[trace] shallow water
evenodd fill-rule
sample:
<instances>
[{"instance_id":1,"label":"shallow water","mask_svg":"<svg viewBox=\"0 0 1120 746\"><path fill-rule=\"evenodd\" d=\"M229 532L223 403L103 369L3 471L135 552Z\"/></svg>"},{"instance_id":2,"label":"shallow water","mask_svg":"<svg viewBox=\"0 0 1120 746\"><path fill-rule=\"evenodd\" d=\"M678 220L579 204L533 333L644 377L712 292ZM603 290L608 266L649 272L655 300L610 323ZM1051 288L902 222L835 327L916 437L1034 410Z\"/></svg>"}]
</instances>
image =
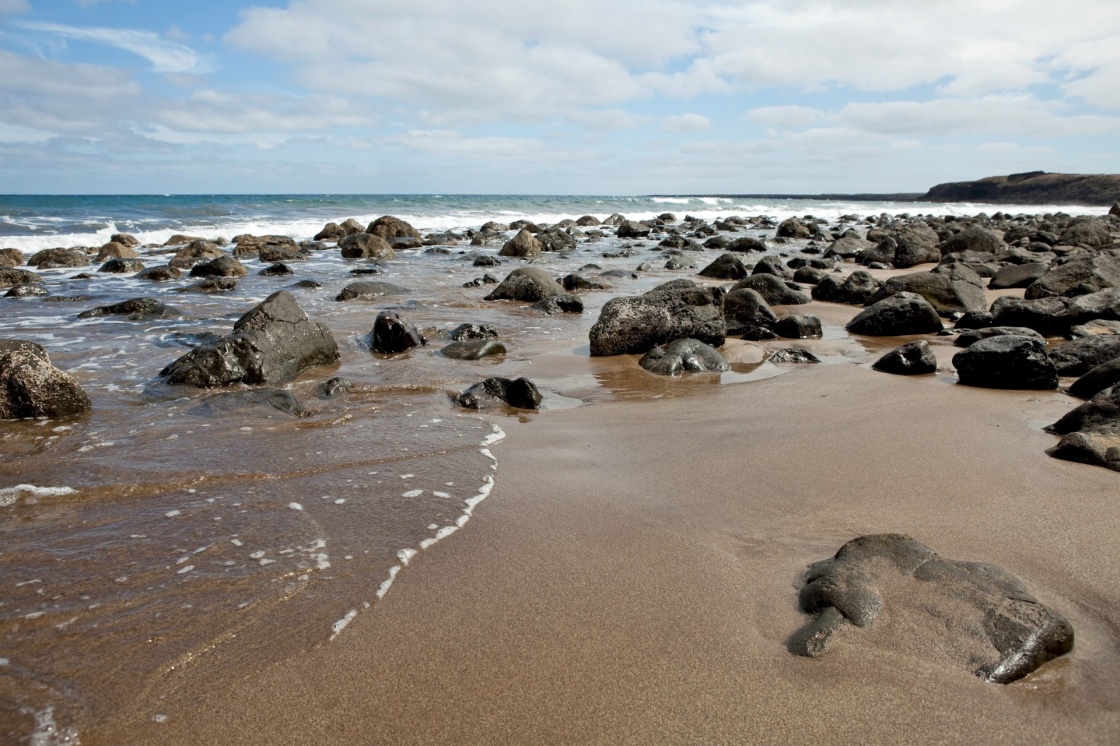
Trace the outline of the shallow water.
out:
<instances>
[{"instance_id":1,"label":"shallow water","mask_svg":"<svg viewBox=\"0 0 1120 746\"><path fill-rule=\"evenodd\" d=\"M93 412L75 420L0 422L0 730L5 739L59 744L137 693L159 694L185 667L267 660L344 635L347 623L383 596L413 557L463 527L502 471L486 446L502 436L503 412L484 416L454 408L448 395L486 377L528 375L543 389L545 411L613 398L676 396L711 385L746 382L780 374L784 368L762 361L762 349L744 352L730 373L675 381L652 376L626 361L588 359L587 330L604 301L695 272L652 269L633 279L611 279L612 289L584 294L584 315L547 316L516 303L482 301L492 287L464 288L463 283L488 272L502 278L518 261L495 268L472 268L468 253L496 254L500 246L470 247L464 241L443 255L408 249L373 277L355 278L350 270L370 265L345 261L332 246L292 265L293 277L260 277L261 261L241 258L250 271L233 292L211 295L177 292L194 279L155 284L84 268L40 272L55 301L2 299L3 336L32 340L46 347L54 364L74 376L93 399ZM3 244L24 249L73 245L130 227L150 239L181 231L212 238L248 227L308 240L328 219L342 222L356 197L278 208L279 197L264 205L230 199L120 198L127 220L106 217L111 198L25 198L27 205L6 197ZM160 384L157 374L203 333L226 334L240 314L281 288L289 289L312 319L328 326L340 345L340 363L310 370L283 388L303 406L303 417L277 409L243 389L206 391ZM416 201L401 203L420 230L478 227L485 219L544 218L516 211L530 207L603 217L626 203L574 198L518 198L501 203L462 199L450 209ZM547 255L542 266L559 277L593 262L605 270L665 264L655 240L634 242L637 256L607 259L622 243L611 237L582 243L574 253ZM366 339L376 313L396 309L422 329L431 344L396 357L370 354ZM452 328L464 322L493 324L510 351L505 357L465 363L438 355ZM153 321L76 318L81 311L138 296L156 297L180 310L180 317ZM412 289L406 296L338 303L338 290L357 279L386 280ZM864 349L832 328L816 346L828 363L862 359ZM351 379L355 388L328 399L318 389L332 375ZM722 209L730 204L646 201L641 207ZM160 248L141 251L149 267L168 260ZM708 251L690 256L702 267L720 253ZM292 289L294 281L322 282L318 289Z\"/></svg>"}]
</instances>

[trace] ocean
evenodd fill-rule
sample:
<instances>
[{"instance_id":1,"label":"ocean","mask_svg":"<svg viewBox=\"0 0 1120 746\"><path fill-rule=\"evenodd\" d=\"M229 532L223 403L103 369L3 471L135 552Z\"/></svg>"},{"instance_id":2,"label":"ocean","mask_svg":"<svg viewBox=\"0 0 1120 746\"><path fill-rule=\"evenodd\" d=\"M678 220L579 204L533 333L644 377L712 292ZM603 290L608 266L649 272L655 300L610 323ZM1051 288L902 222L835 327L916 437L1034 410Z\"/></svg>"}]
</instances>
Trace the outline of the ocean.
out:
<instances>
[{"instance_id":1,"label":"ocean","mask_svg":"<svg viewBox=\"0 0 1120 746\"><path fill-rule=\"evenodd\" d=\"M586 313L549 316L517 303L484 301L488 286L463 287L488 272L500 279L520 260L489 268L472 265L478 255L497 255L502 240L474 246L465 238L450 245L403 250L385 265L344 260L332 243L317 248L286 277L261 276L259 259L241 257L249 272L232 291L214 294L181 292L194 278L157 283L80 267L39 270L48 296L0 299L3 336L43 344L55 365L76 378L94 402L90 415L76 419L0 421L0 740L41 744L76 743L84 725L138 697L154 702L189 667L255 665L309 646L345 644L347 623L385 597L416 557L469 525L502 472L492 444L554 410L618 397L671 395L678 383L608 375L588 364L587 330L608 298L638 293L696 270L668 270L657 240L619 241L610 229L596 237L588 227L572 252L546 255L542 266L557 275L610 273L610 289L585 294ZM0 196L0 246L30 253L54 247L100 247L115 233L131 233L146 247L139 252L148 266L167 263L162 244L175 233L217 240L248 234L310 239L327 223L394 215L427 234L527 219L540 224L618 213L637 221L668 213L699 218L812 216L847 226L849 215L1039 213L1104 214L1105 208L678 197L390 195L149 195L145 196ZM159 370L205 339L227 333L240 315L279 289L289 289L312 319L330 327L342 351L339 364L307 372L282 388L300 403L296 415L245 389L209 390L166 386ZM541 413L477 413L455 408L450 396L484 377L529 375L545 394ZM371 354L367 337L377 312L395 309L422 329L430 344L396 357ZM509 351L505 356L477 361L450 360L438 354L454 327L466 322L496 326ZM139 322L110 317L78 319L80 311L140 296L157 298L179 310L177 317ZM410 289L408 294L374 301L336 302L335 297L358 270ZM736 365L718 381L736 385L773 373L765 364ZM334 375L349 378L355 386L340 397L325 397L319 386ZM774 228L754 226L739 233L770 241ZM691 257L702 266L719 255L711 250ZM770 243L770 254L787 252L791 245Z\"/></svg>"}]
</instances>

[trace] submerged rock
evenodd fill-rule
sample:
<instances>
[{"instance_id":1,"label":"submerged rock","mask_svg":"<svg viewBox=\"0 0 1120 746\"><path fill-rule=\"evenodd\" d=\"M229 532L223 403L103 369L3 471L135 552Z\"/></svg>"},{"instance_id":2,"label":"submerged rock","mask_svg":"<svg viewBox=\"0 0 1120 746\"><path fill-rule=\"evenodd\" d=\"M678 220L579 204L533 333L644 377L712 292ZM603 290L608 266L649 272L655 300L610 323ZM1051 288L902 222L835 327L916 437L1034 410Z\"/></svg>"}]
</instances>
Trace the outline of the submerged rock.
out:
<instances>
[{"instance_id":1,"label":"submerged rock","mask_svg":"<svg viewBox=\"0 0 1120 746\"><path fill-rule=\"evenodd\" d=\"M1035 600L1017 578L993 565L944 559L909 536L895 534L861 536L845 544L833 558L812 564L798 598L802 611L815 618L786 642L789 650L796 655L819 657L843 639L858 640L853 628L867 628L886 611L904 639L884 643L902 650L924 649L928 655L994 683L1009 683L1029 674L1048 661L1072 651L1074 630L1062 616Z\"/></svg>"},{"instance_id":2,"label":"submerged rock","mask_svg":"<svg viewBox=\"0 0 1120 746\"><path fill-rule=\"evenodd\" d=\"M396 354L412 348L426 345L427 341L411 322L392 311L382 311L376 317L371 333L371 341L370 345L373 352L385 354Z\"/></svg>"},{"instance_id":3,"label":"submerged rock","mask_svg":"<svg viewBox=\"0 0 1120 746\"><path fill-rule=\"evenodd\" d=\"M181 311L154 298L143 297L131 299L114 304L93 308L78 314L78 318L82 319L106 316L121 316L131 321L178 317L182 315Z\"/></svg>"},{"instance_id":4,"label":"submerged rock","mask_svg":"<svg viewBox=\"0 0 1120 746\"><path fill-rule=\"evenodd\" d=\"M386 296L409 294L411 290L391 283L378 281L358 281L345 286L336 297L336 301L343 302L353 300L371 299Z\"/></svg>"},{"instance_id":5,"label":"submerged rock","mask_svg":"<svg viewBox=\"0 0 1120 746\"><path fill-rule=\"evenodd\" d=\"M639 365L645 370L661 375L678 376L685 372L720 372L730 370L730 366L719 352L709 345L696 339L686 338L673 341L667 345L654 347L639 360Z\"/></svg>"},{"instance_id":6,"label":"submerged rock","mask_svg":"<svg viewBox=\"0 0 1120 746\"><path fill-rule=\"evenodd\" d=\"M463 323L456 327L450 335L452 340L457 341L480 339L491 339L499 336L498 330L494 327L488 324L481 324Z\"/></svg>"},{"instance_id":7,"label":"submerged rock","mask_svg":"<svg viewBox=\"0 0 1120 746\"><path fill-rule=\"evenodd\" d=\"M534 383L526 378L511 379L494 377L475 384L454 398L459 406L471 409L487 409L503 405L525 409L539 410L542 397Z\"/></svg>"},{"instance_id":8,"label":"submerged rock","mask_svg":"<svg viewBox=\"0 0 1120 746\"><path fill-rule=\"evenodd\" d=\"M488 357L506 354L507 348L503 343L490 339L470 339L450 343L441 349L440 353L445 357L462 360L477 360Z\"/></svg>"}]
</instances>

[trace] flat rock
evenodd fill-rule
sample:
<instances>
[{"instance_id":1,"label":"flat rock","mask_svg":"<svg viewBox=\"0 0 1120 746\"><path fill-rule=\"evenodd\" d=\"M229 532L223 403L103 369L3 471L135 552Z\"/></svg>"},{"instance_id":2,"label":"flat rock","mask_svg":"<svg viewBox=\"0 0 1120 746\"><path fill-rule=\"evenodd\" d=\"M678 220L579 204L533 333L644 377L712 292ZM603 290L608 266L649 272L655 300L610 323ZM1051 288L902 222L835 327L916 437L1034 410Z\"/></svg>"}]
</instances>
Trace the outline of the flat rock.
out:
<instances>
[{"instance_id":1,"label":"flat rock","mask_svg":"<svg viewBox=\"0 0 1120 746\"><path fill-rule=\"evenodd\" d=\"M1041 342L1045 341L1041 334L1026 327L1009 327L1000 326L966 330L959 334L954 341L955 346L966 348L981 340L992 337L1013 335L1031 337Z\"/></svg>"},{"instance_id":2,"label":"flat rock","mask_svg":"<svg viewBox=\"0 0 1120 746\"><path fill-rule=\"evenodd\" d=\"M1028 263L1024 264L1009 264L999 269L989 283L988 288L995 289L1026 288L1047 273L1049 265L1040 263Z\"/></svg>"},{"instance_id":3,"label":"flat rock","mask_svg":"<svg viewBox=\"0 0 1120 746\"><path fill-rule=\"evenodd\" d=\"M1088 256L1075 258L1051 269L1025 289L1024 297L1028 300L1051 297L1073 297L1090 294L1102 290L1120 286L1120 251L1101 251Z\"/></svg>"},{"instance_id":4,"label":"flat rock","mask_svg":"<svg viewBox=\"0 0 1120 746\"><path fill-rule=\"evenodd\" d=\"M440 349L440 354L449 358L463 360L474 360L506 354L508 350L503 343L490 339L470 339L451 343Z\"/></svg>"},{"instance_id":5,"label":"flat rock","mask_svg":"<svg viewBox=\"0 0 1120 746\"><path fill-rule=\"evenodd\" d=\"M777 364L816 364L822 361L811 352L802 348L785 348L771 353L767 358L769 362Z\"/></svg>"},{"instance_id":6,"label":"flat rock","mask_svg":"<svg viewBox=\"0 0 1120 746\"><path fill-rule=\"evenodd\" d=\"M1100 392L1115 385L1120 384L1120 357L1117 357L1094 367L1079 378L1069 387L1069 393L1073 396L1084 399L1090 399Z\"/></svg>"},{"instance_id":7,"label":"flat rock","mask_svg":"<svg viewBox=\"0 0 1120 746\"><path fill-rule=\"evenodd\" d=\"M1050 350L1050 358L1054 362L1060 376L1081 376L1087 373L1093 368L1120 356L1120 336L1112 335L1092 335L1074 339Z\"/></svg>"},{"instance_id":8,"label":"flat rock","mask_svg":"<svg viewBox=\"0 0 1120 746\"><path fill-rule=\"evenodd\" d=\"M119 316L131 321L156 319L177 317L183 315L178 309L167 305L155 298L143 297L126 300L115 304L92 308L77 315L81 319L109 316Z\"/></svg>"},{"instance_id":9,"label":"flat rock","mask_svg":"<svg viewBox=\"0 0 1120 746\"><path fill-rule=\"evenodd\" d=\"M391 283L378 281L360 281L349 284L342 289L335 299L341 302L353 300L368 299L406 294L412 292L408 289Z\"/></svg>"},{"instance_id":10,"label":"flat rock","mask_svg":"<svg viewBox=\"0 0 1120 746\"><path fill-rule=\"evenodd\" d=\"M756 291L771 305L799 305L811 302L811 298L807 295L790 287L784 279L772 274L757 274L744 279L736 283L733 289L751 289Z\"/></svg>"},{"instance_id":11,"label":"flat rock","mask_svg":"<svg viewBox=\"0 0 1120 746\"><path fill-rule=\"evenodd\" d=\"M936 271L915 273L889 278L866 303L870 305L900 292L916 293L926 299L942 317L947 317L966 312L982 312L987 306L982 279L965 265L954 264L938 267Z\"/></svg>"},{"instance_id":12,"label":"flat rock","mask_svg":"<svg viewBox=\"0 0 1120 746\"><path fill-rule=\"evenodd\" d=\"M730 366L716 349L697 339L686 338L673 341L666 345L658 345L650 350L639 360L639 364L643 369L659 375L678 376L686 372L720 372L730 370Z\"/></svg>"}]
</instances>

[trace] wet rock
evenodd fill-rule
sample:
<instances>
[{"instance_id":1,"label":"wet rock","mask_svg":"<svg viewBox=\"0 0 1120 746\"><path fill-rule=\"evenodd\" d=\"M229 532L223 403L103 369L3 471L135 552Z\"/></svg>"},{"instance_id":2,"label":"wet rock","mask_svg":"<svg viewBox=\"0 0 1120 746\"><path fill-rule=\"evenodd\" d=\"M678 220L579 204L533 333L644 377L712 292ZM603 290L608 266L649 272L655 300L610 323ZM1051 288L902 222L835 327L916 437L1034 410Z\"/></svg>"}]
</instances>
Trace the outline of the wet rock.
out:
<instances>
[{"instance_id":1,"label":"wet rock","mask_svg":"<svg viewBox=\"0 0 1120 746\"><path fill-rule=\"evenodd\" d=\"M248 269L237 259L228 255L223 255L208 261L197 263L191 269L189 275L193 277L223 277L228 278L248 275Z\"/></svg>"},{"instance_id":2,"label":"wet rock","mask_svg":"<svg viewBox=\"0 0 1120 746\"><path fill-rule=\"evenodd\" d=\"M549 229L543 231L536 235L536 239L544 252L562 252L574 250L577 246L575 238L571 235L559 229Z\"/></svg>"},{"instance_id":3,"label":"wet rock","mask_svg":"<svg viewBox=\"0 0 1120 746\"><path fill-rule=\"evenodd\" d=\"M822 361L809 351L802 348L785 348L774 352L767 358L769 362L777 364L816 364Z\"/></svg>"},{"instance_id":4,"label":"wet rock","mask_svg":"<svg viewBox=\"0 0 1120 746\"><path fill-rule=\"evenodd\" d=\"M780 238L806 239L812 236L814 230L806 225L797 217L790 217L779 224L775 235Z\"/></svg>"},{"instance_id":5,"label":"wet rock","mask_svg":"<svg viewBox=\"0 0 1120 746\"><path fill-rule=\"evenodd\" d=\"M78 314L78 318L82 319L109 316L121 316L125 320L134 321L177 317L182 315L181 311L154 298L143 297L126 300L115 304L93 308Z\"/></svg>"},{"instance_id":6,"label":"wet rock","mask_svg":"<svg viewBox=\"0 0 1120 746\"><path fill-rule=\"evenodd\" d=\"M854 628L867 628L885 611L906 639L885 642L907 652L919 648L953 666L968 671L991 683L1009 683L1021 678L1047 662L1073 649L1074 632L1066 619L1037 601L1015 577L993 565L944 559L909 536L894 534L862 536L845 544L833 558L812 564L798 598L801 610L815 618L786 642L789 651L798 655L818 658L844 639L857 640Z\"/></svg>"},{"instance_id":7,"label":"wet rock","mask_svg":"<svg viewBox=\"0 0 1120 746\"><path fill-rule=\"evenodd\" d=\"M766 245L760 240L752 237L740 237L727 244L726 250L732 252L744 253L751 252L765 252L767 249Z\"/></svg>"},{"instance_id":8,"label":"wet rock","mask_svg":"<svg viewBox=\"0 0 1120 746\"><path fill-rule=\"evenodd\" d=\"M384 354L395 354L417 347L426 345L427 341L411 322L392 311L382 311L376 317L371 333L371 340L370 345L373 352Z\"/></svg>"},{"instance_id":9,"label":"wet rock","mask_svg":"<svg viewBox=\"0 0 1120 746\"><path fill-rule=\"evenodd\" d=\"M499 252L500 256L524 258L534 258L542 255L544 248L540 241L528 230L522 229L518 234L504 244Z\"/></svg>"},{"instance_id":10,"label":"wet rock","mask_svg":"<svg viewBox=\"0 0 1120 746\"><path fill-rule=\"evenodd\" d=\"M104 263L97 271L104 273L113 273L120 274L137 273L145 269L144 263L140 259L120 258L114 258Z\"/></svg>"},{"instance_id":11,"label":"wet rock","mask_svg":"<svg viewBox=\"0 0 1120 746\"><path fill-rule=\"evenodd\" d=\"M1046 451L1048 455L1060 459L1104 467L1116 471L1120 471L1120 423L1111 427L1075 432L1063 437L1059 443Z\"/></svg>"},{"instance_id":12,"label":"wet rock","mask_svg":"<svg viewBox=\"0 0 1120 746\"><path fill-rule=\"evenodd\" d=\"M867 272L862 270L857 270L845 278L840 278L835 275L828 275L822 278L811 292L813 300L853 305L865 305L878 290L882 283Z\"/></svg>"},{"instance_id":13,"label":"wet rock","mask_svg":"<svg viewBox=\"0 0 1120 746\"><path fill-rule=\"evenodd\" d=\"M480 287L484 285L499 284L499 280L491 274L487 273L480 278L476 278L463 284L463 287L467 288L476 287Z\"/></svg>"},{"instance_id":14,"label":"wet rock","mask_svg":"<svg viewBox=\"0 0 1120 746\"><path fill-rule=\"evenodd\" d=\"M421 239L421 234L414 227L404 220L391 216L382 216L370 223L366 229L366 233L388 240L396 238L410 238Z\"/></svg>"},{"instance_id":15,"label":"wet rock","mask_svg":"<svg viewBox=\"0 0 1120 746\"><path fill-rule=\"evenodd\" d=\"M1074 339L1051 350L1049 354L1060 376L1080 376L1086 374L1093 368L1120 356L1120 336L1112 335L1092 335Z\"/></svg>"},{"instance_id":16,"label":"wet rock","mask_svg":"<svg viewBox=\"0 0 1120 746\"><path fill-rule=\"evenodd\" d=\"M4 248L0 250L0 269L18 267L24 264L25 258L22 252L14 248Z\"/></svg>"},{"instance_id":17,"label":"wet rock","mask_svg":"<svg viewBox=\"0 0 1120 746\"><path fill-rule=\"evenodd\" d=\"M794 274L793 281L800 284L815 285L819 284L829 274L824 270L812 267L805 266L797 269Z\"/></svg>"},{"instance_id":18,"label":"wet rock","mask_svg":"<svg viewBox=\"0 0 1120 746\"><path fill-rule=\"evenodd\" d=\"M1089 400L1070 411L1056 422L1044 428L1047 432L1064 435L1080 431L1120 429L1120 386L1112 386L1097 393Z\"/></svg>"},{"instance_id":19,"label":"wet rock","mask_svg":"<svg viewBox=\"0 0 1120 746\"><path fill-rule=\"evenodd\" d=\"M278 277L279 276L289 276L294 274L293 270L285 264L281 262L277 262L259 271L260 276Z\"/></svg>"},{"instance_id":20,"label":"wet rock","mask_svg":"<svg viewBox=\"0 0 1120 746\"><path fill-rule=\"evenodd\" d=\"M348 233L339 224L332 222L328 222L312 239L316 241L338 241L345 237Z\"/></svg>"},{"instance_id":21,"label":"wet rock","mask_svg":"<svg viewBox=\"0 0 1120 746\"><path fill-rule=\"evenodd\" d=\"M843 259L854 259L875 247L874 243L858 237L852 236L844 236L832 242L824 252L823 256L828 257L837 257Z\"/></svg>"},{"instance_id":22,"label":"wet rock","mask_svg":"<svg viewBox=\"0 0 1120 746\"><path fill-rule=\"evenodd\" d=\"M225 255L214 243L201 239L195 239L177 251L168 263L170 267L183 270L191 269L194 265L204 261L212 260Z\"/></svg>"},{"instance_id":23,"label":"wet rock","mask_svg":"<svg viewBox=\"0 0 1120 746\"><path fill-rule=\"evenodd\" d=\"M651 228L641 223L629 220L624 220L618 225L616 234L619 239L634 238L644 238L650 236Z\"/></svg>"},{"instance_id":24,"label":"wet rock","mask_svg":"<svg viewBox=\"0 0 1120 746\"><path fill-rule=\"evenodd\" d=\"M55 418L79 415L91 409L90 399L73 377L52 365L41 347L17 340L4 340L5 344L0 346L0 420L44 417Z\"/></svg>"},{"instance_id":25,"label":"wet rock","mask_svg":"<svg viewBox=\"0 0 1120 746\"><path fill-rule=\"evenodd\" d=\"M178 292L209 293L213 293L228 292L236 289L237 285L237 281L233 278L221 277L210 277L178 290Z\"/></svg>"},{"instance_id":26,"label":"wet rock","mask_svg":"<svg viewBox=\"0 0 1120 746\"><path fill-rule=\"evenodd\" d=\"M3 297L16 298L20 298L39 297L48 295L49 293L45 286L35 283L15 285L6 291Z\"/></svg>"},{"instance_id":27,"label":"wet rock","mask_svg":"<svg viewBox=\"0 0 1120 746\"><path fill-rule=\"evenodd\" d=\"M778 317L762 296L755 290L746 288L729 291L723 298L723 309L727 335L748 335L754 339L776 338L777 334L772 329Z\"/></svg>"},{"instance_id":28,"label":"wet rock","mask_svg":"<svg viewBox=\"0 0 1120 746\"><path fill-rule=\"evenodd\" d=\"M953 357L953 364L957 371L960 384L987 388L1043 390L1056 389L1058 385L1058 377L1056 369L1049 357L1044 343L1033 337L1005 335L992 337L978 341Z\"/></svg>"},{"instance_id":29,"label":"wet rock","mask_svg":"<svg viewBox=\"0 0 1120 746\"><path fill-rule=\"evenodd\" d=\"M1052 297L1030 300L1007 297L996 298L991 308L994 325L1025 326L1036 330L1045 336L1067 336L1073 326L1097 319L1110 320L1120 320L1120 289L1110 289L1072 298Z\"/></svg>"},{"instance_id":30,"label":"wet rock","mask_svg":"<svg viewBox=\"0 0 1120 746\"><path fill-rule=\"evenodd\" d=\"M680 279L664 284L640 296L612 298L604 305L598 319L589 332L591 356L644 353L657 345L688 337L694 338L716 347L722 346L725 338L725 328L721 292L715 289L699 286L688 280Z\"/></svg>"},{"instance_id":31,"label":"wet rock","mask_svg":"<svg viewBox=\"0 0 1120 746\"><path fill-rule=\"evenodd\" d=\"M948 238L940 244L940 251L943 256L955 253L972 252L994 255L1004 249L1006 245L1003 239L994 232L980 226L973 225L966 228Z\"/></svg>"},{"instance_id":32,"label":"wet rock","mask_svg":"<svg viewBox=\"0 0 1120 746\"><path fill-rule=\"evenodd\" d=\"M969 329L958 335L954 341L955 346L967 348L979 341L990 337L1014 335L1034 338L1041 342L1045 341L1044 337L1034 330L1024 327L989 326L977 329Z\"/></svg>"},{"instance_id":33,"label":"wet rock","mask_svg":"<svg viewBox=\"0 0 1120 746\"><path fill-rule=\"evenodd\" d=\"M963 265L947 265L930 272L921 272L893 277L887 280L868 301L869 305L899 292L915 293L925 298L941 316L947 317L966 312L983 312L987 306L982 280L977 274Z\"/></svg>"},{"instance_id":34,"label":"wet rock","mask_svg":"<svg viewBox=\"0 0 1120 746\"><path fill-rule=\"evenodd\" d=\"M941 260L940 239L936 232L923 224L915 223L901 227L891 235L896 244L893 258L890 263L901 270L925 263L936 263Z\"/></svg>"},{"instance_id":35,"label":"wet rock","mask_svg":"<svg viewBox=\"0 0 1120 746\"><path fill-rule=\"evenodd\" d=\"M33 266L39 269L66 268L88 266L90 262L88 257L83 251L76 249L69 249L56 248L38 251L27 260L27 266Z\"/></svg>"},{"instance_id":36,"label":"wet rock","mask_svg":"<svg viewBox=\"0 0 1120 746\"><path fill-rule=\"evenodd\" d=\"M591 290L600 290L609 288L606 284L586 278L578 274L570 274L565 276L561 280L561 284L565 291L572 292Z\"/></svg>"},{"instance_id":37,"label":"wet rock","mask_svg":"<svg viewBox=\"0 0 1120 746\"><path fill-rule=\"evenodd\" d=\"M820 318L811 314L788 314L777 319L772 326L773 331L781 338L790 339L797 339L820 338L823 332Z\"/></svg>"},{"instance_id":38,"label":"wet rock","mask_svg":"<svg viewBox=\"0 0 1120 746\"><path fill-rule=\"evenodd\" d=\"M685 372L720 372L730 370L730 366L719 352L709 345L696 339L687 338L674 341L666 345L658 345L650 350L639 360L639 364L643 369L659 375L678 376Z\"/></svg>"},{"instance_id":39,"label":"wet rock","mask_svg":"<svg viewBox=\"0 0 1120 746\"><path fill-rule=\"evenodd\" d=\"M793 272L783 264L780 258L772 255L761 257L752 270L752 275L767 274L773 275L785 280L792 280Z\"/></svg>"},{"instance_id":40,"label":"wet rock","mask_svg":"<svg viewBox=\"0 0 1120 746\"><path fill-rule=\"evenodd\" d=\"M48 354L45 348L41 344L26 340L6 338L0 338L0 356L12 352L21 352L31 354L48 363L50 362Z\"/></svg>"},{"instance_id":41,"label":"wet rock","mask_svg":"<svg viewBox=\"0 0 1120 746\"><path fill-rule=\"evenodd\" d=\"M1075 258L1051 269L1027 288L1024 295L1027 300L1058 296L1065 297L1074 297L1092 293L1109 288L1120 286L1120 251L1101 251L1089 256Z\"/></svg>"},{"instance_id":42,"label":"wet rock","mask_svg":"<svg viewBox=\"0 0 1120 746\"><path fill-rule=\"evenodd\" d=\"M549 273L542 269L534 267L527 267L514 270L489 294L484 299L488 301L501 300L510 300L534 302L564 294L564 289Z\"/></svg>"},{"instance_id":43,"label":"wet rock","mask_svg":"<svg viewBox=\"0 0 1120 746\"><path fill-rule=\"evenodd\" d=\"M507 405L516 408L538 410L543 398L534 383L527 378L509 379L495 377L476 383L455 398L456 403L461 407L480 410Z\"/></svg>"},{"instance_id":44,"label":"wet rock","mask_svg":"<svg viewBox=\"0 0 1120 746\"><path fill-rule=\"evenodd\" d=\"M445 357L462 360L477 360L488 357L506 354L507 348L503 343L490 339L470 339L452 342L441 349L440 353Z\"/></svg>"},{"instance_id":45,"label":"wet rock","mask_svg":"<svg viewBox=\"0 0 1120 746\"><path fill-rule=\"evenodd\" d=\"M1028 263L1026 264L1012 264L1006 265L998 270L990 281L988 287L994 289L1026 288L1047 273L1048 265L1040 263Z\"/></svg>"},{"instance_id":46,"label":"wet rock","mask_svg":"<svg viewBox=\"0 0 1120 746\"><path fill-rule=\"evenodd\" d=\"M899 292L866 308L854 317L846 326L848 332L872 336L897 336L936 333L942 329L941 320L936 310L922 296L907 292Z\"/></svg>"},{"instance_id":47,"label":"wet rock","mask_svg":"<svg viewBox=\"0 0 1120 746\"><path fill-rule=\"evenodd\" d=\"M320 288L324 285L320 281L308 279L304 279L297 282L293 283L291 287L301 289L315 289Z\"/></svg>"},{"instance_id":48,"label":"wet rock","mask_svg":"<svg viewBox=\"0 0 1120 746\"><path fill-rule=\"evenodd\" d=\"M960 330L965 329L977 329L986 328L992 326L992 313L985 311L983 312L966 312L959 317L954 325L954 329Z\"/></svg>"},{"instance_id":49,"label":"wet rock","mask_svg":"<svg viewBox=\"0 0 1120 746\"><path fill-rule=\"evenodd\" d=\"M388 261L395 258L395 252L386 239L380 236L363 232L346 236L338 244L341 256L346 259L373 259L381 261Z\"/></svg>"},{"instance_id":50,"label":"wet rock","mask_svg":"<svg viewBox=\"0 0 1120 746\"><path fill-rule=\"evenodd\" d=\"M322 384L317 389L317 395L322 398L332 398L353 389L355 385L353 381L344 377L332 377Z\"/></svg>"},{"instance_id":51,"label":"wet rock","mask_svg":"<svg viewBox=\"0 0 1120 746\"><path fill-rule=\"evenodd\" d=\"M493 326L485 324L462 323L451 332L451 339L455 341L473 340L480 339L492 339L499 336L498 330Z\"/></svg>"},{"instance_id":52,"label":"wet rock","mask_svg":"<svg viewBox=\"0 0 1120 746\"><path fill-rule=\"evenodd\" d=\"M110 241L101 247L95 259L96 262L101 263L111 259L138 259L139 255L134 248L115 241Z\"/></svg>"},{"instance_id":53,"label":"wet rock","mask_svg":"<svg viewBox=\"0 0 1120 746\"><path fill-rule=\"evenodd\" d=\"M1115 385L1120 384L1120 356L1092 368L1073 383L1068 390L1071 395L1084 399L1090 399L1100 392Z\"/></svg>"},{"instance_id":54,"label":"wet rock","mask_svg":"<svg viewBox=\"0 0 1120 746\"><path fill-rule=\"evenodd\" d=\"M166 247L184 245L188 245L192 243L202 242L211 243L200 237L189 236L182 234L173 234L162 244Z\"/></svg>"},{"instance_id":55,"label":"wet rock","mask_svg":"<svg viewBox=\"0 0 1120 746\"><path fill-rule=\"evenodd\" d=\"M385 296L391 296L407 294L412 290L390 283L378 281L361 281L347 284L334 299L341 302L355 300L362 300L378 298Z\"/></svg>"},{"instance_id":56,"label":"wet rock","mask_svg":"<svg viewBox=\"0 0 1120 746\"><path fill-rule=\"evenodd\" d=\"M1069 336L1073 338L1101 335L1120 335L1120 321L1112 321L1100 319L1096 319L1086 323L1073 326L1070 330Z\"/></svg>"},{"instance_id":57,"label":"wet rock","mask_svg":"<svg viewBox=\"0 0 1120 746\"><path fill-rule=\"evenodd\" d=\"M737 282L732 289L751 289L756 291L771 305L796 305L805 304L811 301L810 297L803 293L790 287L785 280L775 275L769 274L756 274Z\"/></svg>"},{"instance_id":58,"label":"wet rock","mask_svg":"<svg viewBox=\"0 0 1120 746\"><path fill-rule=\"evenodd\" d=\"M937 372L937 358L926 340L916 340L897 347L881 357L872 365L873 369L887 373L899 375L918 375L931 374Z\"/></svg>"},{"instance_id":59,"label":"wet rock","mask_svg":"<svg viewBox=\"0 0 1120 746\"><path fill-rule=\"evenodd\" d=\"M189 410L189 414L207 416L226 415L247 408L269 407L293 417L306 417L309 413L290 392L276 388L264 388L253 390L224 392L206 396Z\"/></svg>"},{"instance_id":60,"label":"wet rock","mask_svg":"<svg viewBox=\"0 0 1120 746\"><path fill-rule=\"evenodd\" d=\"M490 267L499 266L503 263L497 257L490 255L479 255L472 262L472 266L479 267Z\"/></svg>"},{"instance_id":61,"label":"wet rock","mask_svg":"<svg viewBox=\"0 0 1120 746\"><path fill-rule=\"evenodd\" d=\"M738 257L730 253L725 253L716 259L698 273L701 277L729 280L740 280L745 278L749 275L749 271Z\"/></svg>"},{"instance_id":62,"label":"wet rock","mask_svg":"<svg viewBox=\"0 0 1120 746\"><path fill-rule=\"evenodd\" d=\"M326 326L311 322L288 291L277 291L234 323L233 332L220 341L197 348L167 366L160 374L168 383L208 387L237 384L262 385L276 385L291 380L309 367L331 364L339 359L338 346Z\"/></svg>"},{"instance_id":63,"label":"wet rock","mask_svg":"<svg viewBox=\"0 0 1120 746\"><path fill-rule=\"evenodd\" d=\"M545 298L535 303L530 308L551 315L559 313L582 313L584 309L583 301L577 296L566 293L561 295Z\"/></svg>"}]
</instances>

